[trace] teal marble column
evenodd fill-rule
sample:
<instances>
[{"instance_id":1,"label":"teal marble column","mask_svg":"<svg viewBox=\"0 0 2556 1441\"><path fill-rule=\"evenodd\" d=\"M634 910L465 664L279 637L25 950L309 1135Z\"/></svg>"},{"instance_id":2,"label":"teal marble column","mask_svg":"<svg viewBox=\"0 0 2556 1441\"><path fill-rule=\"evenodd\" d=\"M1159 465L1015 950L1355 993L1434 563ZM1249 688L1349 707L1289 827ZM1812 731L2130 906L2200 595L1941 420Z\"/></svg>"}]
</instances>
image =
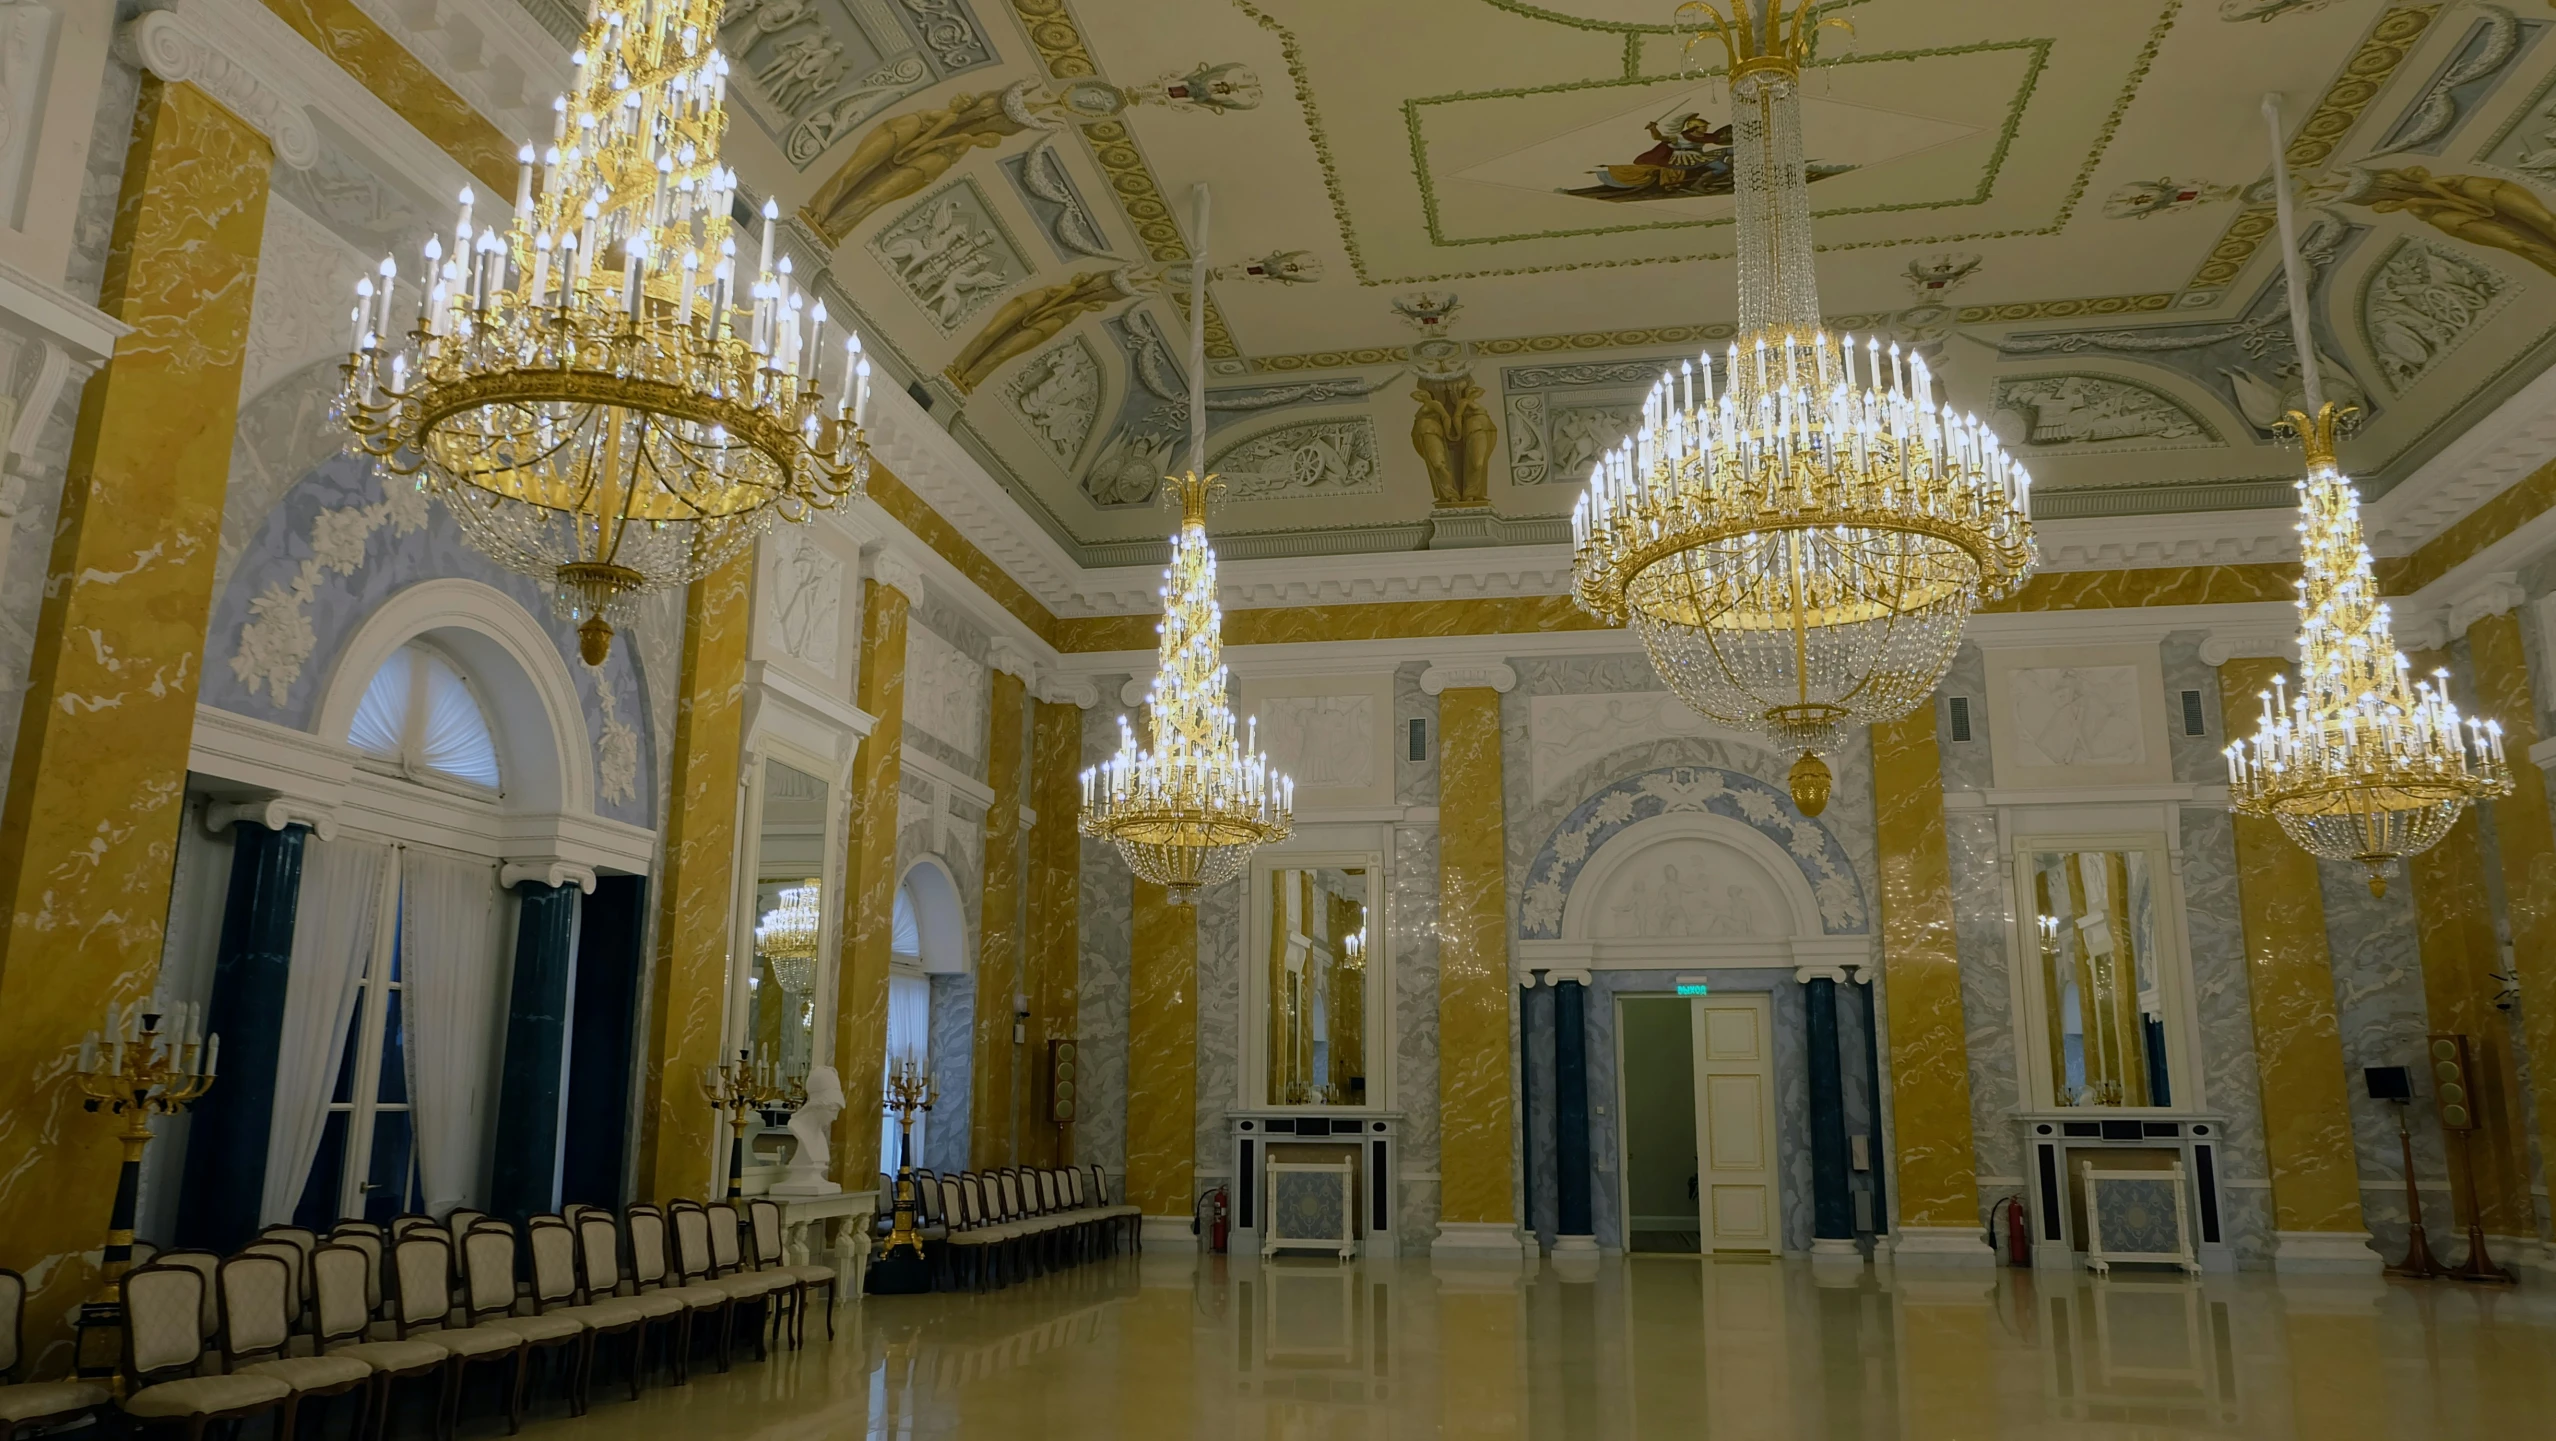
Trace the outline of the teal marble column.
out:
<instances>
[{"instance_id":1,"label":"teal marble column","mask_svg":"<svg viewBox=\"0 0 2556 1441\"><path fill-rule=\"evenodd\" d=\"M1836 977L1814 974L1803 979L1812 1161L1814 1254L1856 1254L1838 1027Z\"/></svg>"},{"instance_id":2,"label":"teal marble column","mask_svg":"<svg viewBox=\"0 0 2556 1441\"><path fill-rule=\"evenodd\" d=\"M1554 997L1557 1222L1555 1254L1574 1251L1595 1253L1592 1217L1590 1115L1587 1078L1586 973L1556 973L1552 985Z\"/></svg>"},{"instance_id":3,"label":"teal marble column","mask_svg":"<svg viewBox=\"0 0 2556 1441\"><path fill-rule=\"evenodd\" d=\"M294 823L275 830L256 820L242 819L233 825L234 854L204 1029L223 1038L222 1079L192 1106L174 1239L178 1246L228 1252L247 1242L259 1229L282 1028L308 826Z\"/></svg>"},{"instance_id":4,"label":"teal marble column","mask_svg":"<svg viewBox=\"0 0 2556 1441\"><path fill-rule=\"evenodd\" d=\"M570 1037L569 1014L578 929L580 888L574 879L555 885L525 879L517 887L521 900L497 1111L490 1211L520 1224L529 1216L559 1209L563 1103Z\"/></svg>"}]
</instances>

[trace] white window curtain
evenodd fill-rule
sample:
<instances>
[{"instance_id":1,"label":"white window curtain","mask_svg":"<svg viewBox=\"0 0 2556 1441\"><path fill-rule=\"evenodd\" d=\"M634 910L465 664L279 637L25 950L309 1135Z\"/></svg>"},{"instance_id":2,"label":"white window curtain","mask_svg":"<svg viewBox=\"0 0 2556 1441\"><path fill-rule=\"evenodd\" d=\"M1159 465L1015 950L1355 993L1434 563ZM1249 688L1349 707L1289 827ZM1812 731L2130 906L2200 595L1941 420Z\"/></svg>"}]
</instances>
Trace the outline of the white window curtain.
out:
<instances>
[{"instance_id":1,"label":"white window curtain","mask_svg":"<svg viewBox=\"0 0 2556 1441\"><path fill-rule=\"evenodd\" d=\"M892 1071L902 1060L910 1060L919 1066L929 1065L930 985L926 977L892 973L889 980L886 1064ZM893 1112L884 1115L880 1170L893 1177L901 1161L902 1127ZM918 1112L912 1126L912 1157L919 1166L925 1154L926 1115Z\"/></svg>"},{"instance_id":2,"label":"white window curtain","mask_svg":"<svg viewBox=\"0 0 2556 1441\"><path fill-rule=\"evenodd\" d=\"M495 1017L498 960L494 916L498 896L495 869L489 862L460 860L411 849L403 857L400 936L409 1077L420 1179L428 1213L441 1216L455 1206L481 1202L479 1175Z\"/></svg>"},{"instance_id":3,"label":"white window curtain","mask_svg":"<svg viewBox=\"0 0 2556 1441\"><path fill-rule=\"evenodd\" d=\"M324 841L312 836L305 843L260 1210L261 1224L289 1223L319 1149L361 979L377 937L379 912L390 855L389 846L362 841Z\"/></svg>"}]
</instances>

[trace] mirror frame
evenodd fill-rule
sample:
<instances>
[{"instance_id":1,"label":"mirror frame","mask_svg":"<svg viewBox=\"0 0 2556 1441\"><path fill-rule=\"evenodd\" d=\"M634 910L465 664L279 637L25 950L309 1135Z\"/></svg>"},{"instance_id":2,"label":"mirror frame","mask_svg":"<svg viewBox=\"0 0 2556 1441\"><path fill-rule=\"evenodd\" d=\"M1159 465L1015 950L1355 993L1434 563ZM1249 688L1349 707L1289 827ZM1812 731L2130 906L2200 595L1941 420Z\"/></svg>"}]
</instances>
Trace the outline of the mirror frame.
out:
<instances>
[{"instance_id":1,"label":"mirror frame","mask_svg":"<svg viewBox=\"0 0 2556 1441\"><path fill-rule=\"evenodd\" d=\"M831 1064L840 948L846 814L843 783L834 766L785 743L767 743L744 756L732 896L729 950L725 967L725 1010L721 1059L732 1059L739 1046L748 1045L749 989L759 897L763 823L768 765L779 762L821 783L826 788L825 819L819 873L822 887L817 965L813 990L816 1013L812 1030L811 1063Z\"/></svg>"},{"instance_id":2,"label":"mirror frame","mask_svg":"<svg viewBox=\"0 0 2556 1441\"><path fill-rule=\"evenodd\" d=\"M2195 988L2179 853L2161 833L2027 833L2011 835L2003 858L2006 882L2012 1011L2009 1021L2023 1075L2017 1102L2027 1112L2085 1114L2185 1114L2206 1111L2206 1090L2201 1068ZM2037 853L2121 852L2143 854L2151 867L2151 903L2160 908L2153 929L2172 1101L2166 1106L2066 1106L2058 1100L2056 1058L2051 1055L2046 1020L2050 1000L2042 978L2030 857Z\"/></svg>"},{"instance_id":3,"label":"mirror frame","mask_svg":"<svg viewBox=\"0 0 2556 1441\"><path fill-rule=\"evenodd\" d=\"M1392 1111L1395 1102L1393 929L1388 903L1390 888L1386 853L1378 849L1281 849L1256 854L1244 880L1248 888L1242 962L1242 1004L1238 1018L1238 1098L1245 1108L1367 1113ZM1254 961L1266 957L1273 923L1270 877L1278 871L1322 869L1363 869L1367 884L1368 988L1364 1013L1365 1051L1371 1062L1367 1075L1367 1100L1361 1105L1289 1106L1269 1098L1268 990L1265 965Z\"/></svg>"}]
</instances>

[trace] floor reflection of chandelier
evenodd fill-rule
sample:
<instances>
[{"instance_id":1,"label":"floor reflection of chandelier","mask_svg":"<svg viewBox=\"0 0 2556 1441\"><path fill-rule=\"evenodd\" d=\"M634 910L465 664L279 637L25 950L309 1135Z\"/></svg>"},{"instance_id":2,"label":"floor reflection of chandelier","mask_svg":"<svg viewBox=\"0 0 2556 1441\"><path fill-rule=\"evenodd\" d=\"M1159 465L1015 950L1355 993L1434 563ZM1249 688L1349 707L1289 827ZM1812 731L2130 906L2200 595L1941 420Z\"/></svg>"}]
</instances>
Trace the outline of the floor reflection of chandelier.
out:
<instances>
[{"instance_id":1,"label":"floor reflection of chandelier","mask_svg":"<svg viewBox=\"0 0 2556 1441\"><path fill-rule=\"evenodd\" d=\"M1599 460L1573 516L1577 601L1603 620L1632 626L1665 681L1699 712L1803 753L1792 769L1792 796L1806 815L1825 808L1831 774L1820 757L1841 745L1844 725L1893 719L1926 702L1947 669L1972 610L2017 588L2034 561L2025 472L1986 427L1937 402L1923 358L1831 336L1821 328L1800 122L1799 83L1820 24L1807 1L1787 17L1776 0L1733 0L1731 15L1691 4L1730 52L1740 331L1717 380L1709 353L1660 378L1633 434Z\"/></svg>"},{"instance_id":2,"label":"floor reflection of chandelier","mask_svg":"<svg viewBox=\"0 0 2556 1441\"><path fill-rule=\"evenodd\" d=\"M1166 887L1172 904L1193 904L1198 890L1234 878L1257 846L1284 840L1291 832L1292 782L1251 749L1256 736L1237 737L1236 719L1227 703L1228 673L1223 662L1216 558L1205 534L1205 507L1219 479L1204 472L1204 313L1206 191L1197 191L1191 283L1190 393L1191 465L1186 475L1166 477L1166 488L1182 510L1165 577L1165 615L1159 630L1159 669L1147 696L1151 746L1140 746L1125 717L1120 717L1121 744L1115 755L1084 773L1080 832L1114 843L1135 876Z\"/></svg>"},{"instance_id":3,"label":"floor reflection of chandelier","mask_svg":"<svg viewBox=\"0 0 2556 1441\"><path fill-rule=\"evenodd\" d=\"M2336 463L2334 435L2345 413L2323 400L2307 326L2307 288L2297 253L2288 175L2275 103L2264 104L2273 133L2276 200L2307 411L2290 411L2285 425L2301 440L2306 466L2301 495L2300 688L2294 697L2277 674L2253 739L2227 747L2233 810L2277 822L2292 841L2320 858L2357 861L2365 867L2373 895L2383 894L2387 866L2397 858L2421 853L2447 835L2469 803L2512 791L2498 722L2461 716L2448 694L2448 671L2419 682L2393 639L2389 607L2380 601L2353 488Z\"/></svg>"},{"instance_id":4,"label":"floor reflection of chandelier","mask_svg":"<svg viewBox=\"0 0 2556 1441\"><path fill-rule=\"evenodd\" d=\"M856 336L845 335L841 362L825 366L826 308L794 286L787 257L773 264L774 208L766 203L760 266L742 278L730 221L737 178L720 164L729 62L712 44L728 0L591 0L572 93L557 102L553 142L539 155L525 145L511 230L472 229L473 192L463 190L454 234L425 242L422 303L404 336L391 332L396 261L360 282L338 411L356 446L445 500L468 540L499 563L553 585L558 614L579 624L584 659L599 665L641 593L697 579L737 555L777 513L795 521L864 487L870 462L862 434L869 373ZM830 369L838 393L830 405L819 380Z\"/></svg>"},{"instance_id":5,"label":"floor reflection of chandelier","mask_svg":"<svg viewBox=\"0 0 2556 1441\"><path fill-rule=\"evenodd\" d=\"M821 881L811 877L798 886L784 887L778 892L776 904L758 920L755 931L757 951L771 964L776 980L792 994L806 995L812 980L821 931Z\"/></svg>"}]
</instances>

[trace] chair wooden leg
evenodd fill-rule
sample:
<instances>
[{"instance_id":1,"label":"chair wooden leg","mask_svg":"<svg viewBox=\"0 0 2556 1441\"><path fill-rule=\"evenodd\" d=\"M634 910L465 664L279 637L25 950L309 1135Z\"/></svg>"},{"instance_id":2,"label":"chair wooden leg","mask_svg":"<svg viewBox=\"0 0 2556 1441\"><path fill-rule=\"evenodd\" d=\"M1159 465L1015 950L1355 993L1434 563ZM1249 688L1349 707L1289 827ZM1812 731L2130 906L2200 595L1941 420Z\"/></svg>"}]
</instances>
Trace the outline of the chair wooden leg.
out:
<instances>
[{"instance_id":1,"label":"chair wooden leg","mask_svg":"<svg viewBox=\"0 0 2556 1441\"><path fill-rule=\"evenodd\" d=\"M464 1365L462 1358L455 1356L448 1360L440 1418L439 1432L444 1441L452 1441L456 1424Z\"/></svg>"},{"instance_id":2,"label":"chair wooden leg","mask_svg":"<svg viewBox=\"0 0 2556 1441\"><path fill-rule=\"evenodd\" d=\"M509 1435L519 1434L525 1387L531 1355L530 1347L516 1351L513 1380L508 1400L508 1415Z\"/></svg>"}]
</instances>

